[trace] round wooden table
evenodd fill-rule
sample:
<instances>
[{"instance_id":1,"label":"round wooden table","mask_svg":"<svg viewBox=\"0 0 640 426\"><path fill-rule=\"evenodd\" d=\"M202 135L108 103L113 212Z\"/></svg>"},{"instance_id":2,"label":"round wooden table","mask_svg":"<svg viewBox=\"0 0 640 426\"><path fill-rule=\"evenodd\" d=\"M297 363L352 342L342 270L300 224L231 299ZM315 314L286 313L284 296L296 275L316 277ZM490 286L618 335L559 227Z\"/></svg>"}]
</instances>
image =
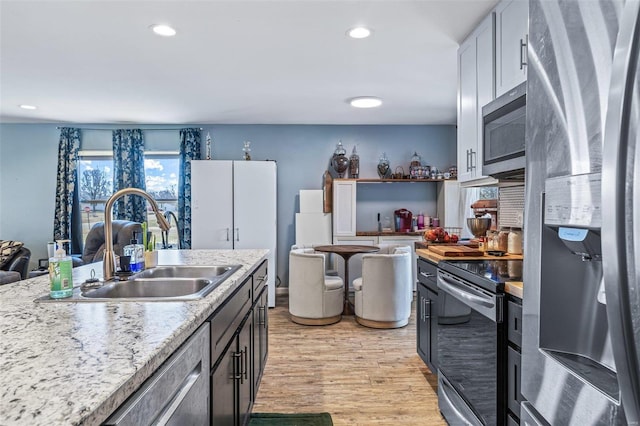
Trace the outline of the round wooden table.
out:
<instances>
[{"instance_id":1,"label":"round wooden table","mask_svg":"<svg viewBox=\"0 0 640 426\"><path fill-rule=\"evenodd\" d=\"M354 309L349 299L349 260L353 255L361 253L372 253L380 250L378 246L358 245L323 245L314 247L314 251L334 253L340 256L344 259L344 284L345 288L344 295L344 302L343 315L354 315Z\"/></svg>"}]
</instances>

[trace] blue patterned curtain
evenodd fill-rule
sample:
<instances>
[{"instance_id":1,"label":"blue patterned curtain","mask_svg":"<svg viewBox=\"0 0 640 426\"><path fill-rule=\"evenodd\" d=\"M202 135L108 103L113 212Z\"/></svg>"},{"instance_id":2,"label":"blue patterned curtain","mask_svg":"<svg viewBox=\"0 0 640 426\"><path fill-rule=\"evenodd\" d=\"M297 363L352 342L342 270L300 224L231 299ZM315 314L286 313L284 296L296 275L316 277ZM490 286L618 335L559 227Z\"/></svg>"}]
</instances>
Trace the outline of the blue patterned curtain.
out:
<instances>
[{"instance_id":1,"label":"blue patterned curtain","mask_svg":"<svg viewBox=\"0 0 640 426\"><path fill-rule=\"evenodd\" d=\"M201 159L201 137L200 130L196 128L186 128L180 130L180 155L179 178L178 209L178 229L181 230L181 249L191 249L191 160L197 160Z\"/></svg>"},{"instance_id":2,"label":"blue patterned curtain","mask_svg":"<svg viewBox=\"0 0 640 426\"><path fill-rule=\"evenodd\" d=\"M134 187L146 190L145 180L144 161L144 142L142 130L138 129L118 129L113 131L113 138L114 188L114 192L124 188ZM146 200L140 196L134 195L128 195L118 199L114 205L114 213L115 219L128 220L141 223L147 221L146 210Z\"/></svg>"},{"instance_id":3,"label":"blue patterned curtain","mask_svg":"<svg viewBox=\"0 0 640 426\"><path fill-rule=\"evenodd\" d=\"M75 199L77 205L77 174L78 152L80 145L81 133L79 128L61 128L60 133L57 170L56 193L53 236L54 240L72 240L72 252L77 252L78 245L77 242L81 243L82 237L81 229L77 233L72 221L74 200Z\"/></svg>"}]
</instances>

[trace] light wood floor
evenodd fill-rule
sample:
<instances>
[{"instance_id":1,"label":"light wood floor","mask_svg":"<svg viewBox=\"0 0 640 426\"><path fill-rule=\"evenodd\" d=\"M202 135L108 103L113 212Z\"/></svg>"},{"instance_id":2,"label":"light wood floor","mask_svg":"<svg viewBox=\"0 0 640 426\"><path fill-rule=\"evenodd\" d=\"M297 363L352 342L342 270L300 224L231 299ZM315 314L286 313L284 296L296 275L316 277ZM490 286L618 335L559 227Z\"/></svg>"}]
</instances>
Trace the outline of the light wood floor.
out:
<instances>
[{"instance_id":1,"label":"light wood floor","mask_svg":"<svg viewBox=\"0 0 640 426\"><path fill-rule=\"evenodd\" d=\"M375 330L358 325L352 317L345 317L337 324L326 326L303 326L292 323L289 319L287 301L289 296L278 296L276 308L269 309L269 356L253 412L329 412L335 425L367 426L372 425L446 425L437 408L437 378L429 370L416 352L416 321L414 308L409 324L405 328L390 330Z\"/></svg>"}]
</instances>

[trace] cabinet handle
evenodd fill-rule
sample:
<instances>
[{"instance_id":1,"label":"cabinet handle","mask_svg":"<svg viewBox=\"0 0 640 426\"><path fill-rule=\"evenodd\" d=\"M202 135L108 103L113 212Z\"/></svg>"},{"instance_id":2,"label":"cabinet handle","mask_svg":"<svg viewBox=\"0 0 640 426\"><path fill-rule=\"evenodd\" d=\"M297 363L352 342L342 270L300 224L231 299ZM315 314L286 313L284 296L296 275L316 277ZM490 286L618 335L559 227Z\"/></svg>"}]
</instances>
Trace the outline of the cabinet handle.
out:
<instances>
[{"instance_id":1,"label":"cabinet handle","mask_svg":"<svg viewBox=\"0 0 640 426\"><path fill-rule=\"evenodd\" d=\"M265 326L266 322L264 318L265 318L265 308L264 306L260 306L259 308L258 306L258 325Z\"/></svg>"},{"instance_id":2,"label":"cabinet handle","mask_svg":"<svg viewBox=\"0 0 640 426\"><path fill-rule=\"evenodd\" d=\"M471 161L471 165L470 167L472 172L475 168L476 170L477 158L477 152L472 150L469 151L471 151L470 155ZM474 161L474 156L476 159L476 161Z\"/></svg>"},{"instance_id":3,"label":"cabinet handle","mask_svg":"<svg viewBox=\"0 0 640 426\"><path fill-rule=\"evenodd\" d=\"M179 407L202 373L202 362L200 362L185 379L177 391L170 400L170 402L162 412L155 424L159 424L161 425L168 424Z\"/></svg>"},{"instance_id":4,"label":"cabinet handle","mask_svg":"<svg viewBox=\"0 0 640 426\"><path fill-rule=\"evenodd\" d=\"M229 232L229 228L226 228L226 240L229 241L230 239Z\"/></svg>"},{"instance_id":5,"label":"cabinet handle","mask_svg":"<svg viewBox=\"0 0 640 426\"><path fill-rule=\"evenodd\" d=\"M245 346L243 352L242 350L243 356L243 373L244 379L248 379L248 350L247 346ZM243 383L243 380L241 380L241 383Z\"/></svg>"},{"instance_id":6,"label":"cabinet handle","mask_svg":"<svg viewBox=\"0 0 640 426\"><path fill-rule=\"evenodd\" d=\"M422 271L421 270L420 275L421 275L426 278L432 278L436 277L436 275L431 273L426 273Z\"/></svg>"},{"instance_id":7,"label":"cabinet handle","mask_svg":"<svg viewBox=\"0 0 640 426\"><path fill-rule=\"evenodd\" d=\"M236 241L239 241L239 228L235 228L236 237Z\"/></svg>"},{"instance_id":8,"label":"cabinet handle","mask_svg":"<svg viewBox=\"0 0 640 426\"><path fill-rule=\"evenodd\" d=\"M469 149L467 150L466 151L466 171L469 172L470 172L470 154L471 150Z\"/></svg>"},{"instance_id":9,"label":"cabinet handle","mask_svg":"<svg viewBox=\"0 0 640 426\"><path fill-rule=\"evenodd\" d=\"M525 35L525 39L520 39L520 70L523 70L526 65L527 67L527 53L528 39L528 35L529 34Z\"/></svg>"},{"instance_id":10,"label":"cabinet handle","mask_svg":"<svg viewBox=\"0 0 640 426\"><path fill-rule=\"evenodd\" d=\"M233 370L232 379L235 380L240 380L242 384L242 371L240 363L241 363L242 357L242 351L240 352L235 352L232 354L233 360Z\"/></svg>"},{"instance_id":11,"label":"cabinet handle","mask_svg":"<svg viewBox=\"0 0 640 426\"><path fill-rule=\"evenodd\" d=\"M431 308L432 302L430 299L426 299L425 308L425 321L431 319ZM427 311L427 306L428 308L428 314Z\"/></svg>"}]
</instances>

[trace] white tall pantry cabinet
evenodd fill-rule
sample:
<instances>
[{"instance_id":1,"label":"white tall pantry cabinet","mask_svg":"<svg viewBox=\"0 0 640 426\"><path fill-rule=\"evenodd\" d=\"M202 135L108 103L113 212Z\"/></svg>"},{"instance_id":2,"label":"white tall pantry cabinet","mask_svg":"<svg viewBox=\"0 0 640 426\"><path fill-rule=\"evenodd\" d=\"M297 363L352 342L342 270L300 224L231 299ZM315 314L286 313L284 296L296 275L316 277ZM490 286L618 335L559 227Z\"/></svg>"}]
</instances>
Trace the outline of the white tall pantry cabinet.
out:
<instances>
[{"instance_id":1,"label":"white tall pantry cabinet","mask_svg":"<svg viewBox=\"0 0 640 426\"><path fill-rule=\"evenodd\" d=\"M269 249L268 262L268 307L275 307L276 252L277 232L277 172L276 163L272 161L244 161L200 160L191 162L192 232L192 249Z\"/></svg>"}]
</instances>

